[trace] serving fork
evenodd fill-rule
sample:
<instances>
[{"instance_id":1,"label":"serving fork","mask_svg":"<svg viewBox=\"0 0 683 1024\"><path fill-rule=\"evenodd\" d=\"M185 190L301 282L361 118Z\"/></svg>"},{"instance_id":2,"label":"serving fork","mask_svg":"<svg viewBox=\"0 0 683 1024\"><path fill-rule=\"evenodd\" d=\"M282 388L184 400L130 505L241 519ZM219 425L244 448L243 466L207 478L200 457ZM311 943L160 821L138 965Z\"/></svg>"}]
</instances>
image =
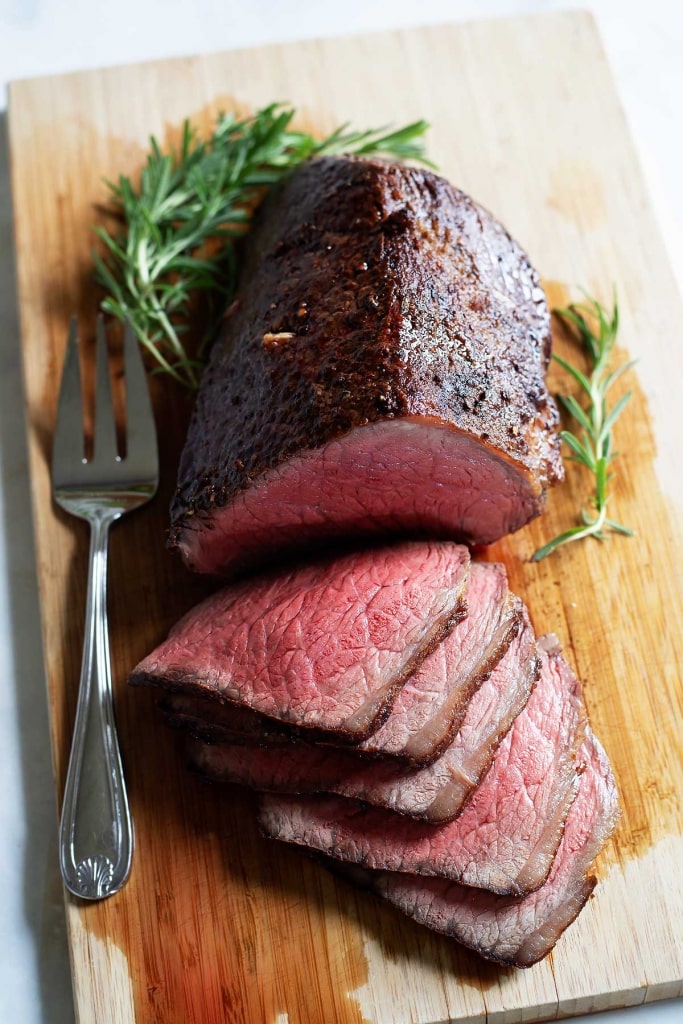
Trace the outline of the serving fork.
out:
<instances>
[{"instance_id":1,"label":"serving fork","mask_svg":"<svg viewBox=\"0 0 683 1024\"><path fill-rule=\"evenodd\" d=\"M90 523L90 551L84 644L75 724L63 803L59 837L60 869L66 886L73 894L86 899L99 899L119 891L129 875L133 850L133 831L116 729L113 704L107 609L108 536L111 525L124 514L150 501L158 485L158 457L155 427L140 350L129 323L124 330L126 413L126 457L118 455L105 327L101 316L96 328L96 373L93 454L87 461L84 456L83 407L79 363L78 327L75 317L71 322L60 390L52 457L53 498L65 511Z\"/></svg>"}]
</instances>

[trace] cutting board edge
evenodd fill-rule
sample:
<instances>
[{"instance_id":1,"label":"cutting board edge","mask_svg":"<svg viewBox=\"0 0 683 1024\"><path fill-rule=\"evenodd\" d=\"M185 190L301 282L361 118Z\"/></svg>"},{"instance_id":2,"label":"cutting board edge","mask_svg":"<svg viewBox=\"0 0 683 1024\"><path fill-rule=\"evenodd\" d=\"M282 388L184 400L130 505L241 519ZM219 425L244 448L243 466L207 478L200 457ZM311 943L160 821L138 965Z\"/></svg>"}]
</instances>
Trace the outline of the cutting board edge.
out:
<instances>
[{"instance_id":1,"label":"cutting board edge","mask_svg":"<svg viewBox=\"0 0 683 1024\"><path fill-rule=\"evenodd\" d=\"M9 111L13 92L38 84L45 85L52 81L71 81L98 73L134 73L152 66L182 65L204 59L213 59L271 51L279 51L283 48L334 43L349 45L361 40L391 36L409 35L424 30L436 31L457 29L465 31L485 25L494 27L499 24L509 23L513 24L558 21L575 22L582 19L590 25L596 37L602 40L598 21L593 11L586 7L549 11L496 15L484 18L469 17L464 19L442 20L414 25L400 25L387 29L371 29L367 31L336 33L329 35L305 35L286 40L209 50L133 61L81 67L68 72L54 72L11 79L7 85ZM605 60L608 64L606 53L601 43L602 52Z\"/></svg>"}]
</instances>

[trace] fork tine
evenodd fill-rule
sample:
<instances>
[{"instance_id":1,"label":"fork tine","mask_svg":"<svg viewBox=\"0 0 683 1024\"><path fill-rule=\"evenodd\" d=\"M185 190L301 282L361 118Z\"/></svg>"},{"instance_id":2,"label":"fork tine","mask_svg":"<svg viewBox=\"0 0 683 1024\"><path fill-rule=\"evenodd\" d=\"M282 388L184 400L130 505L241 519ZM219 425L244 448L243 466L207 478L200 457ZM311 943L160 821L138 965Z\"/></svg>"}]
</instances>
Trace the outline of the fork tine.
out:
<instances>
[{"instance_id":1,"label":"fork tine","mask_svg":"<svg viewBox=\"0 0 683 1024\"><path fill-rule=\"evenodd\" d=\"M94 445L94 456L100 465L109 461L114 461L117 457L116 431L112 397L107 343L103 317L99 315L97 319L96 336L96 379Z\"/></svg>"},{"instance_id":2,"label":"fork tine","mask_svg":"<svg viewBox=\"0 0 683 1024\"><path fill-rule=\"evenodd\" d=\"M79 355L78 326L76 316L71 316L66 351L62 372L55 429L53 442L52 459L53 474L72 462L75 454L80 452L81 460L84 455L84 439L82 397L80 376Z\"/></svg>"},{"instance_id":3,"label":"fork tine","mask_svg":"<svg viewBox=\"0 0 683 1024\"><path fill-rule=\"evenodd\" d=\"M156 463L156 428L150 400L146 376L140 348L130 321L126 319L124 331L124 344L127 438L127 463L133 458L137 459L145 456L148 461Z\"/></svg>"}]
</instances>

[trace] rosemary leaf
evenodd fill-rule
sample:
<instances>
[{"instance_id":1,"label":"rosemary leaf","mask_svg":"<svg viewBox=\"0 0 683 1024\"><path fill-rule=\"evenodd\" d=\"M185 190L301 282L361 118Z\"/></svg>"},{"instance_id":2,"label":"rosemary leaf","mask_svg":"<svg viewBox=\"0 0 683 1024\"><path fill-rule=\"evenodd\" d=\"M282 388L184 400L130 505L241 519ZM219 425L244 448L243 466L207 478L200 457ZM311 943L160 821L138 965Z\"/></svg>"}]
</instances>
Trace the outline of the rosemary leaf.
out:
<instances>
[{"instance_id":1,"label":"rosemary leaf","mask_svg":"<svg viewBox=\"0 0 683 1024\"><path fill-rule=\"evenodd\" d=\"M586 432L590 434L591 428L591 424L590 419L573 396L562 396L558 396L562 404L573 417L579 422ZM563 439L569 441L569 436Z\"/></svg>"},{"instance_id":2,"label":"rosemary leaf","mask_svg":"<svg viewBox=\"0 0 683 1024\"><path fill-rule=\"evenodd\" d=\"M554 355L554 360L566 370L579 384L589 396L591 392L591 385L589 380L578 368L574 367L560 356Z\"/></svg>"}]
</instances>

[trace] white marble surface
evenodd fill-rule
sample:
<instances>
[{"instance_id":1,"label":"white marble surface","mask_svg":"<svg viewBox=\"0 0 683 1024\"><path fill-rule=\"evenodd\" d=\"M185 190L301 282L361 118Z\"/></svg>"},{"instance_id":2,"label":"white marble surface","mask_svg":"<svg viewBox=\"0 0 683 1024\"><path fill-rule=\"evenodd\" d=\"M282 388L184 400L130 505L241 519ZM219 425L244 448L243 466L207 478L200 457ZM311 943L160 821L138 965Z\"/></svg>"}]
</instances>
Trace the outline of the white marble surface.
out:
<instances>
[{"instance_id":1,"label":"white marble surface","mask_svg":"<svg viewBox=\"0 0 683 1024\"><path fill-rule=\"evenodd\" d=\"M44 688L22 415L7 152L4 84L14 78L297 38L382 29L449 20L548 11L568 6L551 0L344 0L343 4L313 0L116 0L0 0L0 794L0 1024L66 1024L74 1020L56 852L56 827ZM681 109L683 102L683 4L678 0L595 0L588 4L596 14L679 283L683 283L683 215ZM679 1000L604 1014L605 1024L678 1024L683 1021L683 1001Z\"/></svg>"}]
</instances>

